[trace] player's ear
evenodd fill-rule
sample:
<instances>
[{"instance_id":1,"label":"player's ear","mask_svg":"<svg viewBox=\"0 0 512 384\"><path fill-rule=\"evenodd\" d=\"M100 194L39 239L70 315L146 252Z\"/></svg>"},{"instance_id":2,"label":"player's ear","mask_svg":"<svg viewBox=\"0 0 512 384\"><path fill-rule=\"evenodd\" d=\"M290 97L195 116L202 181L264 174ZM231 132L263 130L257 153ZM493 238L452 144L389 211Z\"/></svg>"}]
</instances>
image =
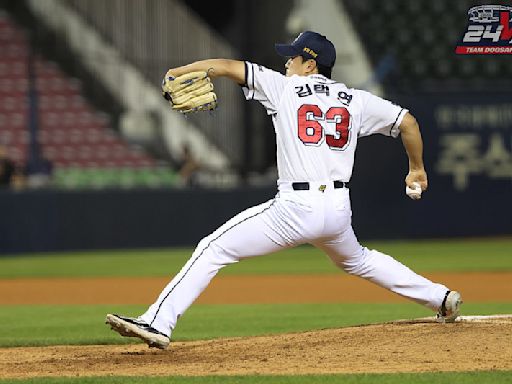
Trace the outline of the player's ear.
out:
<instances>
[{"instance_id":1,"label":"player's ear","mask_svg":"<svg viewBox=\"0 0 512 384\"><path fill-rule=\"evenodd\" d=\"M318 69L316 60L312 59L308 59L306 63L307 64L306 69L308 73L314 73L316 69L316 72L318 72Z\"/></svg>"}]
</instances>

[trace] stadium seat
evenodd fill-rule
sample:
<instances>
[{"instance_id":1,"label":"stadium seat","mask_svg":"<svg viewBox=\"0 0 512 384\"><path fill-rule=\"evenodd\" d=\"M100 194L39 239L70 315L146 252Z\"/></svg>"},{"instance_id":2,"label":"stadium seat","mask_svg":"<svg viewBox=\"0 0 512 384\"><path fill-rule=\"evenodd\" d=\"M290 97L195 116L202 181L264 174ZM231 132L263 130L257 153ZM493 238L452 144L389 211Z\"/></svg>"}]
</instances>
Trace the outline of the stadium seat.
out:
<instances>
[{"instance_id":1,"label":"stadium seat","mask_svg":"<svg viewBox=\"0 0 512 384\"><path fill-rule=\"evenodd\" d=\"M466 81L470 79L485 79L485 91L496 90L510 89L512 77L512 67L508 55L481 55L469 57L455 54L455 48L465 29L467 22L467 10L476 3L470 0L462 0L454 2L448 2L441 0L420 0L416 1L400 0L371 2L355 0L338 0L342 1L375 68L386 57L392 55L395 65L393 69L382 76L381 81L386 89L391 92L431 90L435 89L467 91L469 87L476 87L479 83Z\"/></svg>"},{"instance_id":2,"label":"stadium seat","mask_svg":"<svg viewBox=\"0 0 512 384\"><path fill-rule=\"evenodd\" d=\"M158 166L153 158L139 148L133 147L121 139L112 128L109 116L93 107L83 95L81 82L62 71L56 63L36 54L34 64L36 79L35 86L38 95L36 99L39 116L39 127L38 136L43 155L54 164L55 186L65 188L86 188L121 187L125 188L139 186L153 187L158 186L171 186L176 180L176 175L165 167ZM29 88L28 67L29 47L27 33L13 22L5 12L0 12L0 142L8 145L11 158L21 167L27 162L30 137L28 128L30 104L27 97Z\"/></svg>"}]
</instances>

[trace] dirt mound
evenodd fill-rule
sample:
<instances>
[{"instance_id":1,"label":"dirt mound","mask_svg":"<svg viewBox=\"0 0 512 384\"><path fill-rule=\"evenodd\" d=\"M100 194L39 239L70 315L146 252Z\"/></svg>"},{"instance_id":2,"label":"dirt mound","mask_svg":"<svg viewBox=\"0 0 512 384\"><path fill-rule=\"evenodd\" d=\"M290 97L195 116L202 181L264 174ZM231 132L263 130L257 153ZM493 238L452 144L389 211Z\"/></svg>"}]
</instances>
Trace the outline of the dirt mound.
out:
<instances>
[{"instance_id":1,"label":"dirt mound","mask_svg":"<svg viewBox=\"0 0 512 384\"><path fill-rule=\"evenodd\" d=\"M221 339L191 342L173 342L167 351L149 350L145 345L115 346L62 346L0 349L0 378L40 377L44 376L151 375L188 375L316 374L337 373L404 372L499 370L512 370L512 318L503 318L499 321L488 321L484 318L476 321L463 321L452 324L439 324L426 320L415 322L401 322L261 337Z\"/></svg>"}]
</instances>

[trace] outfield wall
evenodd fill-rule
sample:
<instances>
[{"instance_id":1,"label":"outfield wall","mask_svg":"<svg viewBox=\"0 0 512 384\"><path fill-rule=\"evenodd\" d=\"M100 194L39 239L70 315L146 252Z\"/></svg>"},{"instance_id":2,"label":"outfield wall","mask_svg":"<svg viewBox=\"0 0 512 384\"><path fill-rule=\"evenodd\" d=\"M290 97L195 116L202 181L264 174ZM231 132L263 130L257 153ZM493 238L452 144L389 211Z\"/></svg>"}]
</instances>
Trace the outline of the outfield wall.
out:
<instances>
[{"instance_id":1,"label":"outfield wall","mask_svg":"<svg viewBox=\"0 0 512 384\"><path fill-rule=\"evenodd\" d=\"M93 249L182 246L192 245L212 231L235 213L251 205L272 197L274 191L255 189L245 189L224 191L188 190L146 190L53 191L0 192L0 253L80 249Z\"/></svg>"},{"instance_id":2,"label":"outfield wall","mask_svg":"<svg viewBox=\"0 0 512 384\"><path fill-rule=\"evenodd\" d=\"M140 190L64 191L48 191L0 192L0 255L22 252L63 250L182 246L191 246L214 230L226 220L245 208L272 198L276 188L242 188L234 190ZM410 201L403 195L401 180L397 177L374 189L355 181L351 192L353 197L354 225L360 239L411 238L500 235L512 233L512 225L507 210L496 201L473 201L469 199L446 199L442 192L434 188L419 202Z\"/></svg>"}]
</instances>

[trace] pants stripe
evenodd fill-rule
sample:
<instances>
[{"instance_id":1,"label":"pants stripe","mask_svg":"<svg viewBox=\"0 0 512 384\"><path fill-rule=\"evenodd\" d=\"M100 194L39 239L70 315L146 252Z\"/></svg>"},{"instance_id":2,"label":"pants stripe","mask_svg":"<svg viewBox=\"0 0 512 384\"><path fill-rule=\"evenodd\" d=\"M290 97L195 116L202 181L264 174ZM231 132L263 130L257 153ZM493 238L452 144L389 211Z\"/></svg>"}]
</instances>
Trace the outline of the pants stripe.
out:
<instances>
[{"instance_id":1,"label":"pants stripe","mask_svg":"<svg viewBox=\"0 0 512 384\"><path fill-rule=\"evenodd\" d=\"M261 211L256 213L255 214L244 219L236 223L219 234L216 238L212 239L196 258L193 261L189 267L185 272L179 281L171 288L167 294L163 299L159 305L157 310L150 324L151 327L154 321L155 321L158 314L163 304L168 297L178 285L182 281L193 266L196 262L203 254L213 242L220 238L223 235L238 225L244 222L261 214L272 207L275 202L275 199L273 199L270 205Z\"/></svg>"}]
</instances>

